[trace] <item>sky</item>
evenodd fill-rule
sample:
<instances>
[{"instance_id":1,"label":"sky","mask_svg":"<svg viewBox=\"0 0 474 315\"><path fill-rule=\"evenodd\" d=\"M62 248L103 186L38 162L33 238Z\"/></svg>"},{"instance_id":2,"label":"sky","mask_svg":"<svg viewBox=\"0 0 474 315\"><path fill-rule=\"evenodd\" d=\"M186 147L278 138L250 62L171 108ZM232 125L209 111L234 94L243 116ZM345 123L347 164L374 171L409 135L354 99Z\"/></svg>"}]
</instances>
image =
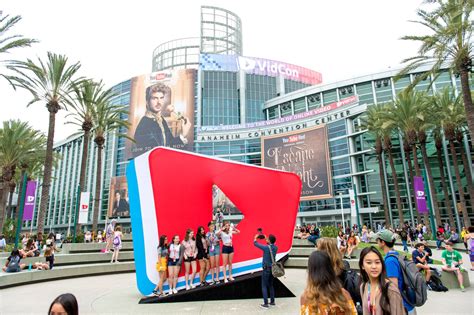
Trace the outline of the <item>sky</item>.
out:
<instances>
[{"instance_id":1,"label":"sky","mask_svg":"<svg viewBox=\"0 0 474 315\"><path fill-rule=\"evenodd\" d=\"M70 62L81 62L80 75L104 82L109 87L135 76L151 72L152 54L154 48L167 41L187 37L198 37L200 33L200 5L220 6L235 13L242 19L243 37L243 55L281 61L305 67L323 73L323 83L329 83L393 69L400 68L402 59L416 55L419 44L399 39L405 35L426 34L427 30L409 20L416 20L416 10L423 5L421 0L366 0L354 1L348 0L236 1L210 0L203 2L193 0L151 1L138 0L130 1L94 1L90 0L72 1L0 0L0 8L4 14L21 15L22 19L8 35L20 34L40 41L29 48L12 50L9 54L0 54L0 61L45 58L47 51L68 55ZM48 113L44 104L38 103L25 107L32 97L25 91L13 89L4 79L0 78L0 121L19 119L30 122L33 127L46 133L48 126ZM55 141L61 140L76 132L77 126L65 124L67 111L61 111L57 114ZM7 73L5 67L0 63L0 73Z\"/></svg>"}]
</instances>

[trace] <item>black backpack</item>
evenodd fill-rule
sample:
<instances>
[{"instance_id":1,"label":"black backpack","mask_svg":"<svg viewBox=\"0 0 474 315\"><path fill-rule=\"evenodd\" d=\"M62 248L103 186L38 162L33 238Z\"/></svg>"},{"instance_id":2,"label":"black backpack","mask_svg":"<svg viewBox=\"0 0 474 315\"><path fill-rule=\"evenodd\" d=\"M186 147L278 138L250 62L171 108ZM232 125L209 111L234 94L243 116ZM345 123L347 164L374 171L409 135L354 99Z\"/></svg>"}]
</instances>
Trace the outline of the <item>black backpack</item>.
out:
<instances>
[{"instance_id":1,"label":"black backpack","mask_svg":"<svg viewBox=\"0 0 474 315\"><path fill-rule=\"evenodd\" d=\"M439 292L447 292L448 290L448 288L444 286L442 282L440 276L439 278L436 274L432 274L430 278L430 282L428 284L432 291Z\"/></svg>"},{"instance_id":2,"label":"black backpack","mask_svg":"<svg viewBox=\"0 0 474 315\"><path fill-rule=\"evenodd\" d=\"M358 302L361 307L362 303L362 299L360 294L360 290L361 280L360 274L355 271L350 269L350 266L348 262L344 260L344 269L340 277L343 285L343 288L347 290L351 296L355 306ZM358 310L357 310L359 314L363 314Z\"/></svg>"}]
</instances>

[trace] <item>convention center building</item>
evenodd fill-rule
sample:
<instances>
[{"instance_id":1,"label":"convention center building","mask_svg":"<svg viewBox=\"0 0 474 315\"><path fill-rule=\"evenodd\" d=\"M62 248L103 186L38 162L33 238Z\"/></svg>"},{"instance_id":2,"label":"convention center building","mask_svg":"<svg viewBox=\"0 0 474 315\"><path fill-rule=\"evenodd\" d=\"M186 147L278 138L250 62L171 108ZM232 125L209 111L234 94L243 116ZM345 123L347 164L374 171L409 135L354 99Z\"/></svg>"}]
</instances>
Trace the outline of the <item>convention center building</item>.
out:
<instances>
[{"instance_id":1,"label":"convention center building","mask_svg":"<svg viewBox=\"0 0 474 315\"><path fill-rule=\"evenodd\" d=\"M165 98L166 120L172 136L179 144L173 147L208 156L295 172L302 178L303 190L298 213L298 222L324 225L364 223L376 224L384 221L381 179L377 157L374 151L374 138L367 131L364 121L368 107L393 100L398 93L409 85L415 77L427 69L418 69L395 81L396 69L331 83L323 83L322 74L316 71L279 61L243 55L242 21L236 14L222 8L203 6L201 10L200 36L173 40L160 45L153 51L151 73L137 76L113 86L116 96L113 102L128 109L128 114L121 118L130 122L130 127L119 131L137 140L133 142L114 133L108 134L103 152L101 182L101 194L98 200L94 197L96 178L97 148L91 140L87 162L86 188L90 193L87 220L82 223L82 230L91 228L94 203L100 202L99 225L103 227L110 218L117 218L125 229L130 227L126 170L130 160L157 145L168 145L174 142L165 137L158 142L141 141L148 135L144 120L155 119L147 104L150 96L159 93ZM78 189L83 137L78 135L56 143L53 149L63 157L53 170L49 206L46 216L45 230L68 233L72 230L78 198ZM405 220L412 221L416 218L414 200L410 194L409 170L404 153L402 138L392 138L394 157ZM437 200L441 200L441 214L443 219L447 218L446 203L441 186L439 169L434 142L430 139L427 148L436 188ZM431 91L436 91L447 86L460 91L460 78L445 70L431 83L430 78L417 84L416 89L425 90L432 83ZM388 206L393 225L399 221L392 176L388 163L384 163L383 177L389 200ZM449 193L456 192L456 180L453 173L451 156L444 142L445 173L449 179ZM225 215L236 215L237 211L225 198L214 205L223 209ZM466 135L462 144L472 166L470 141ZM468 196L466 201L469 214L473 214L472 203ZM465 174L461 168L463 187L467 186ZM36 207L32 223L38 219ZM30 229L30 223L26 223L24 229Z\"/></svg>"}]
</instances>

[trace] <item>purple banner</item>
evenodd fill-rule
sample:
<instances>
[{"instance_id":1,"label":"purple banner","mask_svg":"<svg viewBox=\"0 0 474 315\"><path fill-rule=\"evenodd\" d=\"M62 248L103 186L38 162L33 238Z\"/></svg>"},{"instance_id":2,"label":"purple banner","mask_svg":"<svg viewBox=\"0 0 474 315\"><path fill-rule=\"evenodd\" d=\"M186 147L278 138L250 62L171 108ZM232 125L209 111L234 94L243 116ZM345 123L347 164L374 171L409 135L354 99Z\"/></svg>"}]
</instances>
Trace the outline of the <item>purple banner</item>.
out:
<instances>
[{"instance_id":1,"label":"purple banner","mask_svg":"<svg viewBox=\"0 0 474 315\"><path fill-rule=\"evenodd\" d=\"M28 181L27 184L26 191L24 208L23 217L23 221L30 220L34 219L33 218L33 214L35 205L36 193L36 188L37 182L35 181Z\"/></svg>"},{"instance_id":2,"label":"purple banner","mask_svg":"<svg viewBox=\"0 0 474 315\"><path fill-rule=\"evenodd\" d=\"M422 177L415 176L414 179L414 183L415 197L417 205L418 211L420 213L428 213L428 210L425 195L424 185Z\"/></svg>"}]
</instances>

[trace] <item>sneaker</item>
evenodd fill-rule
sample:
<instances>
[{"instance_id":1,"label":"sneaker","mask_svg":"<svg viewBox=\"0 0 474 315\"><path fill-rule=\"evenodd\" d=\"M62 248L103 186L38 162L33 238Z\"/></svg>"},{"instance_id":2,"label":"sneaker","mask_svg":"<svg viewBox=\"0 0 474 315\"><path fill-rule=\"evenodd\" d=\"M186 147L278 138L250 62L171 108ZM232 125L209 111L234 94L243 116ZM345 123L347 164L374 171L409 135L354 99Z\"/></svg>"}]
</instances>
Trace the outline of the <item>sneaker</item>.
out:
<instances>
[{"instance_id":1,"label":"sneaker","mask_svg":"<svg viewBox=\"0 0 474 315\"><path fill-rule=\"evenodd\" d=\"M172 295L173 294L173 290L171 288L168 293L168 295Z\"/></svg>"},{"instance_id":2,"label":"sneaker","mask_svg":"<svg viewBox=\"0 0 474 315\"><path fill-rule=\"evenodd\" d=\"M190 290L190 287L187 285L186 284L185 290Z\"/></svg>"},{"instance_id":3,"label":"sneaker","mask_svg":"<svg viewBox=\"0 0 474 315\"><path fill-rule=\"evenodd\" d=\"M175 287L172 292L176 294L178 293L178 291Z\"/></svg>"},{"instance_id":4,"label":"sneaker","mask_svg":"<svg viewBox=\"0 0 474 315\"><path fill-rule=\"evenodd\" d=\"M236 280L232 277L229 278L230 281L233 281Z\"/></svg>"},{"instance_id":5,"label":"sneaker","mask_svg":"<svg viewBox=\"0 0 474 315\"><path fill-rule=\"evenodd\" d=\"M219 281L218 279L214 281L214 284L219 284L220 283L220 279Z\"/></svg>"},{"instance_id":6,"label":"sneaker","mask_svg":"<svg viewBox=\"0 0 474 315\"><path fill-rule=\"evenodd\" d=\"M262 304L259 306L263 309L269 309L269 305L267 304Z\"/></svg>"},{"instance_id":7,"label":"sneaker","mask_svg":"<svg viewBox=\"0 0 474 315\"><path fill-rule=\"evenodd\" d=\"M228 283L228 280L226 279L224 279L224 283Z\"/></svg>"},{"instance_id":8,"label":"sneaker","mask_svg":"<svg viewBox=\"0 0 474 315\"><path fill-rule=\"evenodd\" d=\"M272 302L268 304L271 306L276 306L275 302Z\"/></svg>"},{"instance_id":9,"label":"sneaker","mask_svg":"<svg viewBox=\"0 0 474 315\"><path fill-rule=\"evenodd\" d=\"M156 291L158 290L153 290L152 293L157 296L160 294Z\"/></svg>"},{"instance_id":10,"label":"sneaker","mask_svg":"<svg viewBox=\"0 0 474 315\"><path fill-rule=\"evenodd\" d=\"M214 285L216 283L212 280L207 284L210 286Z\"/></svg>"},{"instance_id":11,"label":"sneaker","mask_svg":"<svg viewBox=\"0 0 474 315\"><path fill-rule=\"evenodd\" d=\"M191 284L191 289L195 289L197 287L193 284Z\"/></svg>"},{"instance_id":12,"label":"sneaker","mask_svg":"<svg viewBox=\"0 0 474 315\"><path fill-rule=\"evenodd\" d=\"M462 292L466 292L466 291L464 287L462 287L460 288Z\"/></svg>"}]
</instances>

